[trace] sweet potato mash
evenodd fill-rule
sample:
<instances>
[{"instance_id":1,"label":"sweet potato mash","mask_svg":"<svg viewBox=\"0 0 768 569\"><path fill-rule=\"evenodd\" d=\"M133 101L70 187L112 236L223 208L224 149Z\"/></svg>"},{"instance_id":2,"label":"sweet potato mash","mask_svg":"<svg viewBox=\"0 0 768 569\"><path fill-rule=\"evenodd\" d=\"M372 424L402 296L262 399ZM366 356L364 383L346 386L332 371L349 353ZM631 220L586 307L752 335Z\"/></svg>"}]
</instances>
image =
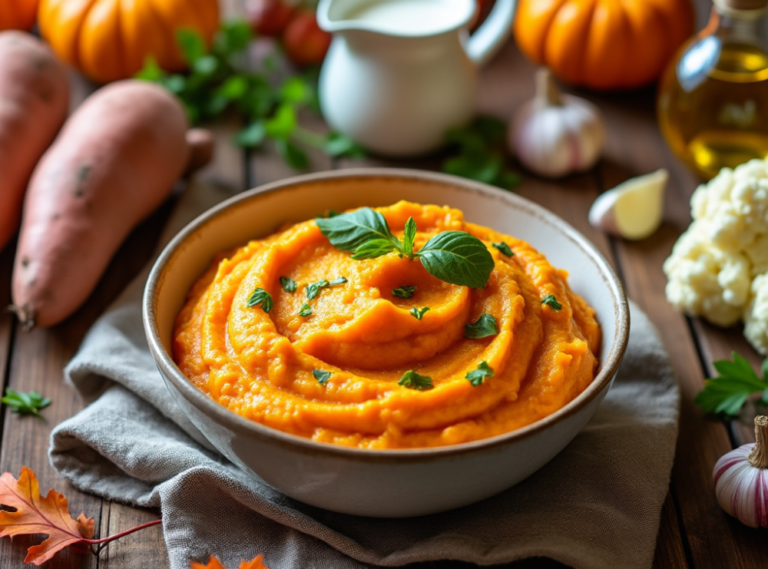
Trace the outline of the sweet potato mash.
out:
<instances>
[{"instance_id":1,"label":"sweet potato mash","mask_svg":"<svg viewBox=\"0 0 768 569\"><path fill-rule=\"evenodd\" d=\"M493 436L526 426L558 410L584 390L594 378L601 332L593 309L567 286L567 272L552 267L545 257L525 242L464 221L461 210L403 202L380 209L394 234L402 236L406 221L412 216L417 224L416 248L441 231L465 231L485 242L495 264L486 288L474 289L447 283L429 274L419 261L393 254L358 261L332 245L312 219L292 226L219 257L193 287L178 318L174 334L174 358L183 373L206 394L235 413L269 427L322 442L362 448L406 448L451 445ZM496 330L476 332L491 320Z\"/></svg>"}]
</instances>

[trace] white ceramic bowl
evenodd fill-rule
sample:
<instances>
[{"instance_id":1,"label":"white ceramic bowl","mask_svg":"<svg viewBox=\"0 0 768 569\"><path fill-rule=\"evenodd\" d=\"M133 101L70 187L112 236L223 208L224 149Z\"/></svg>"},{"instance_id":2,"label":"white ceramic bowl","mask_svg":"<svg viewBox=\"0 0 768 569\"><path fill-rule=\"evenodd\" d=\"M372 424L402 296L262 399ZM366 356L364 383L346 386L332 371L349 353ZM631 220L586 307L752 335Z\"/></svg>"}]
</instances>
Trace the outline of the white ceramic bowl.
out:
<instances>
[{"instance_id":1,"label":"white ceramic bowl","mask_svg":"<svg viewBox=\"0 0 768 569\"><path fill-rule=\"evenodd\" d=\"M401 517L429 514L470 504L505 490L534 473L565 447L585 425L610 387L628 342L629 312L623 289L608 263L585 238L553 213L512 193L451 176L419 171L387 169L364 169L327 172L291 178L246 192L207 211L181 231L161 254L150 274L143 303L143 318L149 345L169 390L204 439L234 463L290 497L328 510L364 516ZM271 232L282 222L310 219L325 210L388 205L402 199L427 204L449 205L464 210L466 219L524 239L547 255L553 265L570 271L569 284L595 308L603 333L599 373L591 385L567 406L534 424L500 436L454 446L411 450L364 450L319 443L278 431L242 418L219 405L190 383L174 364L170 352L173 324L194 281L205 271L215 254Z\"/></svg>"}]
</instances>

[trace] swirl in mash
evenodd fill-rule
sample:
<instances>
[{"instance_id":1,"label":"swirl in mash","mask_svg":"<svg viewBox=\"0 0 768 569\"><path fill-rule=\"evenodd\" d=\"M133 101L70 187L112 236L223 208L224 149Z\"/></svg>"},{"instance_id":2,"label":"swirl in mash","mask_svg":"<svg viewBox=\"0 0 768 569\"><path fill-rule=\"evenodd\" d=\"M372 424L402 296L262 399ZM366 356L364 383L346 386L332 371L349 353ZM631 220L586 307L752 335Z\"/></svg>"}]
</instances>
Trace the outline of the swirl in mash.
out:
<instances>
[{"instance_id":1,"label":"swirl in mash","mask_svg":"<svg viewBox=\"0 0 768 569\"><path fill-rule=\"evenodd\" d=\"M416 249L440 231L464 230L485 242L496 264L486 288L478 290L446 283L427 273L420 263L392 254L369 260L352 260L350 254L334 248L312 220L297 224L220 257L194 286L178 318L174 335L174 358L183 373L202 391L235 413L275 429L327 443L364 448L407 448L452 445L509 432L539 420L567 404L590 384L596 371L600 332L594 310L567 286L567 272L555 268L528 243L464 221L461 210L403 202L377 210L385 216L394 234L401 238L405 221L413 215L418 227ZM483 339L465 339L464 328L485 313L495 316L500 333ZM408 369L433 379L434 389L420 391L397 384ZM275 304L269 312L247 305L248 298L259 286L270 293ZM476 388L464 377L485 361L495 373ZM305 289L310 283L346 277L347 283L321 289L317 297L308 301ZM404 286L418 287L410 300L394 297L391 290ZM279 277L291 277L299 286L294 293L284 291ZM563 307L558 312L540 301L553 294ZM491 245L504 241L515 254L509 258ZM313 369L332 372L324 386L314 377ZM430 310L419 321L408 311L428 306ZM311 316L298 315L304 302L313 307Z\"/></svg>"}]
</instances>

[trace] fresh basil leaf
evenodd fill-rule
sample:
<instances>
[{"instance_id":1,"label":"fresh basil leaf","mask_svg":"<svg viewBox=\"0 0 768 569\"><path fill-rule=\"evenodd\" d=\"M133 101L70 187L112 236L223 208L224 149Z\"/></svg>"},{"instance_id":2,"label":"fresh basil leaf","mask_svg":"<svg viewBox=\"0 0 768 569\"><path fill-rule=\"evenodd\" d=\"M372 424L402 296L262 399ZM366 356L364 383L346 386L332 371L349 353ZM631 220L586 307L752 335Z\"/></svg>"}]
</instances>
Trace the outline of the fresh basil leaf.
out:
<instances>
[{"instance_id":1,"label":"fresh basil leaf","mask_svg":"<svg viewBox=\"0 0 768 569\"><path fill-rule=\"evenodd\" d=\"M304 303L301 307L299 311L299 316L306 317L312 314L312 308L308 303Z\"/></svg>"},{"instance_id":2,"label":"fresh basil leaf","mask_svg":"<svg viewBox=\"0 0 768 569\"><path fill-rule=\"evenodd\" d=\"M412 260L413 258L413 250L415 238L417 231L416 221L410 216L404 227L403 248L402 247L403 255Z\"/></svg>"},{"instance_id":3,"label":"fresh basil leaf","mask_svg":"<svg viewBox=\"0 0 768 569\"><path fill-rule=\"evenodd\" d=\"M382 214L370 208L363 208L356 211L339 215L329 219L315 220L323 235L327 237L333 246L343 251L354 251L359 247L370 241L380 239L393 242L397 241L392 234L386 220Z\"/></svg>"},{"instance_id":4,"label":"fresh basil leaf","mask_svg":"<svg viewBox=\"0 0 768 569\"><path fill-rule=\"evenodd\" d=\"M292 293L297 290L297 284L292 278L288 277L280 277L279 280L281 285L285 292Z\"/></svg>"},{"instance_id":5,"label":"fresh basil leaf","mask_svg":"<svg viewBox=\"0 0 768 569\"><path fill-rule=\"evenodd\" d=\"M344 284L348 282L346 278L342 276L329 282L328 286L332 287L337 285Z\"/></svg>"},{"instance_id":6,"label":"fresh basil leaf","mask_svg":"<svg viewBox=\"0 0 768 569\"><path fill-rule=\"evenodd\" d=\"M413 297L417 289L417 286L402 286L391 291L393 296L398 298L405 299L409 299Z\"/></svg>"},{"instance_id":7,"label":"fresh basil leaf","mask_svg":"<svg viewBox=\"0 0 768 569\"><path fill-rule=\"evenodd\" d=\"M408 312L413 316L413 317L420 321L422 320L423 316L426 312L430 310L430 308L428 307L424 307L420 309L415 307Z\"/></svg>"},{"instance_id":8,"label":"fresh basil leaf","mask_svg":"<svg viewBox=\"0 0 768 569\"><path fill-rule=\"evenodd\" d=\"M456 231L446 231L438 234L430 239L416 254L428 272L439 279L452 284L474 288L484 288L487 284L494 266L493 258L482 241L466 232Z\"/></svg>"},{"instance_id":9,"label":"fresh basil leaf","mask_svg":"<svg viewBox=\"0 0 768 569\"><path fill-rule=\"evenodd\" d=\"M478 364L477 369L466 374L465 378L470 381L473 387L477 387L483 384L486 378L490 378L494 376L494 371L484 360Z\"/></svg>"},{"instance_id":10,"label":"fresh basil leaf","mask_svg":"<svg viewBox=\"0 0 768 569\"><path fill-rule=\"evenodd\" d=\"M314 299L319 293L322 288L329 286L329 282L324 279L317 282L311 284L306 287L306 295L308 300Z\"/></svg>"},{"instance_id":11,"label":"fresh basil leaf","mask_svg":"<svg viewBox=\"0 0 768 569\"><path fill-rule=\"evenodd\" d=\"M464 328L464 337L470 339L479 339L491 336L497 335L499 331L497 322L494 316L487 313L483 313L474 324L467 324Z\"/></svg>"},{"instance_id":12,"label":"fresh basil leaf","mask_svg":"<svg viewBox=\"0 0 768 569\"><path fill-rule=\"evenodd\" d=\"M550 294L545 297L541 302L542 305L546 305L550 307L555 311L559 311L562 309L562 305L558 301L555 296Z\"/></svg>"},{"instance_id":13,"label":"fresh basil leaf","mask_svg":"<svg viewBox=\"0 0 768 569\"><path fill-rule=\"evenodd\" d=\"M273 308L273 300L271 295L263 288L260 287L255 289L255 290L249 298L247 302L247 306L250 307L260 306L264 312L268 313Z\"/></svg>"},{"instance_id":14,"label":"fresh basil leaf","mask_svg":"<svg viewBox=\"0 0 768 569\"><path fill-rule=\"evenodd\" d=\"M508 257L514 256L514 252L511 249L507 243L503 241L499 243L492 243L492 246Z\"/></svg>"},{"instance_id":15,"label":"fresh basil leaf","mask_svg":"<svg viewBox=\"0 0 768 569\"><path fill-rule=\"evenodd\" d=\"M315 378L321 385L325 385L332 375L332 373L328 371L314 369L312 373Z\"/></svg>"},{"instance_id":16,"label":"fresh basil leaf","mask_svg":"<svg viewBox=\"0 0 768 569\"><path fill-rule=\"evenodd\" d=\"M383 239L375 239L366 243L355 249L351 259L360 260L376 258L397 250L397 246L391 241Z\"/></svg>"},{"instance_id":17,"label":"fresh basil leaf","mask_svg":"<svg viewBox=\"0 0 768 569\"><path fill-rule=\"evenodd\" d=\"M407 388L419 390L427 390L433 388L433 383L430 377L421 375L413 370L406 371L398 382L398 384Z\"/></svg>"}]
</instances>

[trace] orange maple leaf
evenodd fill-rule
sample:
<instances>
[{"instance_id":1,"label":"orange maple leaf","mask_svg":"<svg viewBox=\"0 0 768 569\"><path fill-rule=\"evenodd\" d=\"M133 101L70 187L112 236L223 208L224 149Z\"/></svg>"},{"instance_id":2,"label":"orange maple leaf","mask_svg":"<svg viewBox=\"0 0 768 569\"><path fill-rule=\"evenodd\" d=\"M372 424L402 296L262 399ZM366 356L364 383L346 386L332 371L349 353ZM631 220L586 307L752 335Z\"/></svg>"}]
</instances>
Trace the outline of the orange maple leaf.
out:
<instances>
[{"instance_id":1,"label":"orange maple leaf","mask_svg":"<svg viewBox=\"0 0 768 569\"><path fill-rule=\"evenodd\" d=\"M7 472L0 476L0 504L12 507L15 511L0 511L0 537L28 534L45 534L50 536L40 544L29 548L24 562L39 565L51 559L57 552L66 547L91 538L94 533L94 519L85 517L82 513L75 521L69 513L67 499L52 488L45 497L41 496L38 481L34 472L23 466L19 479L15 480L12 474Z\"/></svg>"},{"instance_id":2,"label":"orange maple leaf","mask_svg":"<svg viewBox=\"0 0 768 569\"><path fill-rule=\"evenodd\" d=\"M207 564L203 565L202 563L195 562L191 562L191 569L226 569L222 563L214 556L211 555ZM239 569L269 569L263 562L263 555L259 554L254 559L249 562L244 560L240 563Z\"/></svg>"}]
</instances>

